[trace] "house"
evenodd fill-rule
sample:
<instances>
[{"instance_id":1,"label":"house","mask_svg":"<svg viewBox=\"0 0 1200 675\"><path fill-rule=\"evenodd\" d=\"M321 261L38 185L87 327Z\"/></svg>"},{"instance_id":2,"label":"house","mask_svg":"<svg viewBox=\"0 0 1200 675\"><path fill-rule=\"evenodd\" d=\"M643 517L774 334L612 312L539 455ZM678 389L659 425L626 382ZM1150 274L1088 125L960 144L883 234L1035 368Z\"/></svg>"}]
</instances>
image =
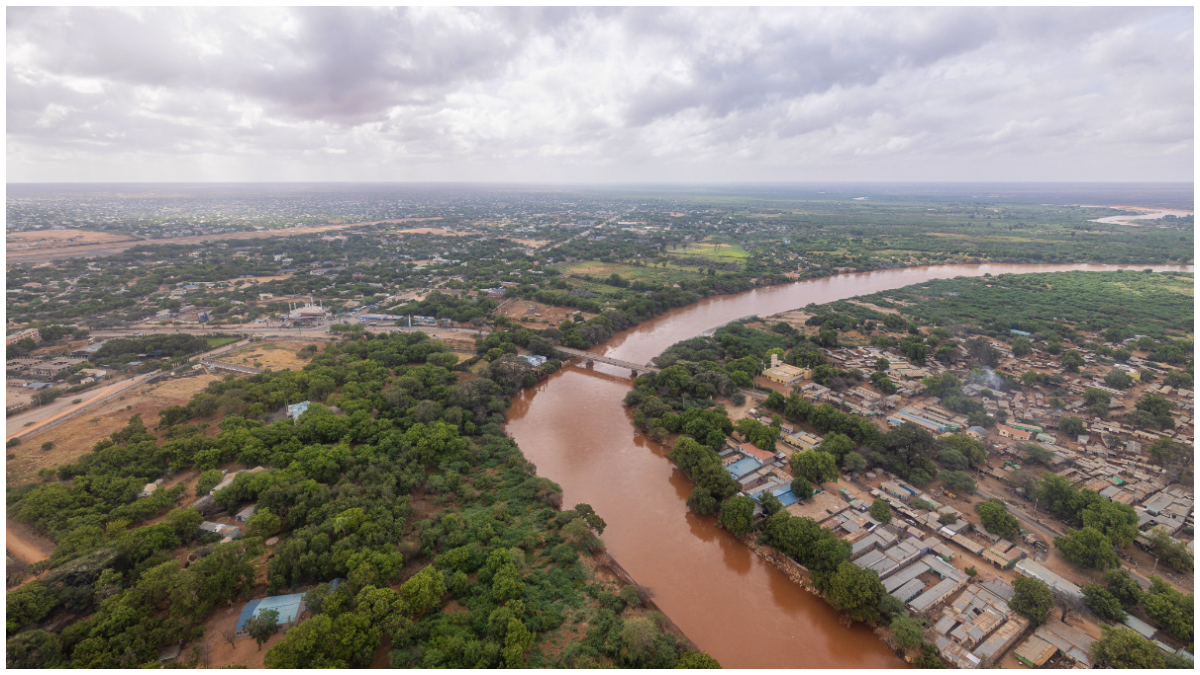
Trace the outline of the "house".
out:
<instances>
[{"instance_id":1,"label":"house","mask_svg":"<svg viewBox=\"0 0 1200 675\"><path fill-rule=\"evenodd\" d=\"M266 610L274 610L278 612L276 628L285 630L296 623L305 610L304 598L307 593L298 593L289 595L275 596L252 600L246 603L235 625L235 637L244 637L250 635L246 629L246 623L252 618Z\"/></svg>"},{"instance_id":2,"label":"house","mask_svg":"<svg viewBox=\"0 0 1200 675\"><path fill-rule=\"evenodd\" d=\"M1001 539L983 552L983 557L997 567L1001 569L1010 569L1019 561L1027 556L1027 552L1006 540Z\"/></svg>"},{"instance_id":3,"label":"house","mask_svg":"<svg viewBox=\"0 0 1200 675\"><path fill-rule=\"evenodd\" d=\"M310 401L304 401L299 403L287 405L287 417L294 419L298 419L308 408Z\"/></svg>"},{"instance_id":4,"label":"house","mask_svg":"<svg viewBox=\"0 0 1200 675\"><path fill-rule=\"evenodd\" d=\"M165 481L161 478L144 485L142 490L138 495L139 498L143 498L151 496Z\"/></svg>"},{"instance_id":5,"label":"house","mask_svg":"<svg viewBox=\"0 0 1200 675\"><path fill-rule=\"evenodd\" d=\"M1056 647L1040 637L1035 635L1030 637L1018 647L1014 655L1018 661L1031 668L1039 668L1058 652Z\"/></svg>"},{"instance_id":6,"label":"house","mask_svg":"<svg viewBox=\"0 0 1200 675\"><path fill-rule=\"evenodd\" d=\"M809 369L797 367L781 362L777 354L772 354L771 361L771 368L764 370L762 374L770 381L782 384L786 386L791 386L803 379L810 379L812 371Z\"/></svg>"},{"instance_id":7,"label":"house","mask_svg":"<svg viewBox=\"0 0 1200 675\"><path fill-rule=\"evenodd\" d=\"M738 451L749 457L753 457L763 463L772 462L775 458L774 453L766 450L762 450L752 443L743 443L738 446Z\"/></svg>"},{"instance_id":8,"label":"house","mask_svg":"<svg viewBox=\"0 0 1200 675\"><path fill-rule=\"evenodd\" d=\"M1000 424L1002 425L997 425L997 432L1002 437L1009 438L1013 438L1014 440L1027 441L1031 438L1031 433L1027 431Z\"/></svg>"},{"instance_id":9,"label":"house","mask_svg":"<svg viewBox=\"0 0 1200 675\"><path fill-rule=\"evenodd\" d=\"M748 475L756 471L762 467L762 463L752 457L746 457L733 463L726 467L730 474L735 480L739 480Z\"/></svg>"},{"instance_id":10,"label":"house","mask_svg":"<svg viewBox=\"0 0 1200 675\"><path fill-rule=\"evenodd\" d=\"M200 524L199 529L205 532L211 532L222 535L226 541L234 539L240 535L240 529L230 525L208 521L205 521Z\"/></svg>"},{"instance_id":11,"label":"house","mask_svg":"<svg viewBox=\"0 0 1200 675\"><path fill-rule=\"evenodd\" d=\"M1029 558L1025 558L1017 562L1013 569L1020 576L1039 580L1049 586L1053 592L1077 602L1083 602L1083 595L1079 586L1065 579Z\"/></svg>"},{"instance_id":12,"label":"house","mask_svg":"<svg viewBox=\"0 0 1200 675\"><path fill-rule=\"evenodd\" d=\"M235 520L242 523L246 522L249 518L253 516L256 510L256 504L252 504L240 510L235 516Z\"/></svg>"}]
</instances>

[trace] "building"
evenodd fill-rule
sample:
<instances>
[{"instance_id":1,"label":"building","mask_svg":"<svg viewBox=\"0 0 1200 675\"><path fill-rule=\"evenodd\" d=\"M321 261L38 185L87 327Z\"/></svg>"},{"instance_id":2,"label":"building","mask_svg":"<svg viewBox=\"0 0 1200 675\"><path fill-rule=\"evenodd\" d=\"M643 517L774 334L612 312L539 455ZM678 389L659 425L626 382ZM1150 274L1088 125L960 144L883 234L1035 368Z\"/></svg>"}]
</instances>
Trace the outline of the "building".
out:
<instances>
[{"instance_id":1,"label":"building","mask_svg":"<svg viewBox=\"0 0 1200 675\"><path fill-rule=\"evenodd\" d=\"M294 419L298 419L308 408L310 401L304 401L299 403L287 405L287 417Z\"/></svg>"},{"instance_id":2,"label":"building","mask_svg":"<svg viewBox=\"0 0 1200 675\"><path fill-rule=\"evenodd\" d=\"M1020 576L1039 580L1046 584L1056 593L1077 602L1083 602L1083 595L1079 587L1029 558L1025 558L1017 562L1013 569Z\"/></svg>"},{"instance_id":3,"label":"building","mask_svg":"<svg viewBox=\"0 0 1200 675\"><path fill-rule=\"evenodd\" d=\"M244 523L251 517L253 516L256 510L256 504L252 504L240 510L235 516L235 520L239 522Z\"/></svg>"},{"instance_id":4,"label":"building","mask_svg":"<svg viewBox=\"0 0 1200 675\"><path fill-rule=\"evenodd\" d=\"M1031 436L1030 432L1023 430L1014 428L1006 425L1001 424L996 426L999 436L1007 438L1012 438L1015 440L1026 441L1030 440Z\"/></svg>"},{"instance_id":5,"label":"building","mask_svg":"<svg viewBox=\"0 0 1200 675\"><path fill-rule=\"evenodd\" d=\"M32 340L36 343L41 343L40 331L36 328L31 328L14 333L6 336L6 345L11 345L27 338Z\"/></svg>"},{"instance_id":6,"label":"building","mask_svg":"<svg viewBox=\"0 0 1200 675\"><path fill-rule=\"evenodd\" d=\"M240 529L230 525L208 521L205 521L200 524L199 529L204 532L212 532L223 536L225 541L232 540L240 535Z\"/></svg>"},{"instance_id":7,"label":"building","mask_svg":"<svg viewBox=\"0 0 1200 675\"><path fill-rule=\"evenodd\" d=\"M1001 539L983 552L983 557L997 567L1001 569L1010 569L1018 562L1028 556L1027 552L1006 540Z\"/></svg>"},{"instance_id":8,"label":"building","mask_svg":"<svg viewBox=\"0 0 1200 675\"><path fill-rule=\"evenodd\" d=\"M252 600L247 603L240 614L235 627L235 637L244 637L250 635L246 629L246 623L253 617L266 610L274 610L278 612L277 629L286 630L297 622L305 610L304 598L306 593L289 594Z\"/></svg>"},{"instance_id":9,"label":"building","mask_svg":"<svg viewBox=\"0 0 1200 675\"><path fill-rule=\"evenodd\" d=\"M33 376L43 378L53 378L61 372L75 366L74 362L56 359L52 361L45 361L31 367L30 371Z\"/></svg>"},{"instance_id":10,"label":"building","mask_svg":"<svg viewBox=\"0 0 1200 675\"><path fill-rule=\"evenodd\" d=\"M1058 651L1056 647L1035 634L1019 646L1014 655L1018 661L1031 668L1039 668L1046 664Z\"/></svg>"},{"instance_id":11,"label":"building","mask_svg":"<svg viewBox=\"0 0 1200 675\"><path fill-rule=\"evenodd\" d=\"M791 386L802 380L811 378L812 370L798 367L781 362L777 354L773 354L771 358L771 367L761 373L769 380L787 386Z\"/></svg>"}]
</instances>

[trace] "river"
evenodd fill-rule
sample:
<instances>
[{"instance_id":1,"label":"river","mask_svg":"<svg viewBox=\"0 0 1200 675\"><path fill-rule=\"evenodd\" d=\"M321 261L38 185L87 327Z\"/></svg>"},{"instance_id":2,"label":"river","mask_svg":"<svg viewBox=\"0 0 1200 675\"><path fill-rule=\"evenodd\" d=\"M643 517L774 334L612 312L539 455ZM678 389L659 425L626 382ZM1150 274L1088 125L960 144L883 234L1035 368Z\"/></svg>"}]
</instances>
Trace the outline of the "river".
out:
<instances>
[{"instance_id":1,"label":"river","mask_svg":"<svg viewBox=\"0 0 1200 675\"><path fill-rule=\"evenodd\" d=\"M593 369L569 366L519 395L510 409L507 428L539 473L563 486L565 507L588 502L609 523L603 537L609 551L638 583L653 588L656 603L701 650L708 652L729 668L883 668L907 666L863 625L844 626L824 601L802 589L715 524L715 518L694 515L684 505L693 486L668 459L667 451L637 432L622 401L631 386L628 372L598 363ZM990 274L1090 270L1142 269L1148 266L983 264L935 266L841 275L711 298L667 313L620 334L591 351L627 361L644 364L673 344L742 317L771 315L813 303L824 303L936 279ZM1192 271L1192 266L1149 266L1161 270Z\"/></svg>"}]
</instances>

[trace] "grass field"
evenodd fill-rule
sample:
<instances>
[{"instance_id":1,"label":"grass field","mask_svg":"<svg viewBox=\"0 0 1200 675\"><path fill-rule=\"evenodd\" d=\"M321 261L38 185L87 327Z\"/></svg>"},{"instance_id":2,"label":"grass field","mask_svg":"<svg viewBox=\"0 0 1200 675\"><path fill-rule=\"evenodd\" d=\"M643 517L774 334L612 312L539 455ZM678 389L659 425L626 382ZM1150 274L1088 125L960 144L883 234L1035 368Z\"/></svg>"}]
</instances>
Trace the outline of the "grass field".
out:
<instances>
[{"instance_id":1,"label":"grass field","mask_svg":"<svg viewBox=\"0 0 1200 675\"><path fill-rule=\"evenodd\" d=\"M210 348L217 348L237 341L240 338L232 337L207 337L206 340Z\"/></svg>"}]
</instances>

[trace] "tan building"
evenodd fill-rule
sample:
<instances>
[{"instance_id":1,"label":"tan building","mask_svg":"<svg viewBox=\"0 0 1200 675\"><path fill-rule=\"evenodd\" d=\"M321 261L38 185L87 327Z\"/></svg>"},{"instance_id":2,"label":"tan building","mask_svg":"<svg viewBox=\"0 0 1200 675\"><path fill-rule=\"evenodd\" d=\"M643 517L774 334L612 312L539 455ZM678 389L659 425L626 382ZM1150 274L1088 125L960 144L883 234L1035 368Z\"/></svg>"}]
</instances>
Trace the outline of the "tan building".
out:
<instances>
[{"instance_id":1,"label":"tan building","mask_svg":"<svg viewBox=\"0 0 1200 675\"><path fill-rule=\"evenodd\" d=\"M40 331L36 328L34 328L25 330L6 336L6 345L11 345L16 343L23 339L27 338L31 339L36 343L41 343Z\"/></svg>"},{"instance_id":2,"label":"tan building","mask_svg":"<svg viewBox=\"0 0 1200 675\"><path fill-rule=\"evenodd\" d=\"M777 354L773 354L771 358L771 368L763 371L762 375L771 381L782 384L786 386L791 386L802 380L811 378L812 371L810 369L797 367L781 362Z\"/></svg>"}]
</instances>

